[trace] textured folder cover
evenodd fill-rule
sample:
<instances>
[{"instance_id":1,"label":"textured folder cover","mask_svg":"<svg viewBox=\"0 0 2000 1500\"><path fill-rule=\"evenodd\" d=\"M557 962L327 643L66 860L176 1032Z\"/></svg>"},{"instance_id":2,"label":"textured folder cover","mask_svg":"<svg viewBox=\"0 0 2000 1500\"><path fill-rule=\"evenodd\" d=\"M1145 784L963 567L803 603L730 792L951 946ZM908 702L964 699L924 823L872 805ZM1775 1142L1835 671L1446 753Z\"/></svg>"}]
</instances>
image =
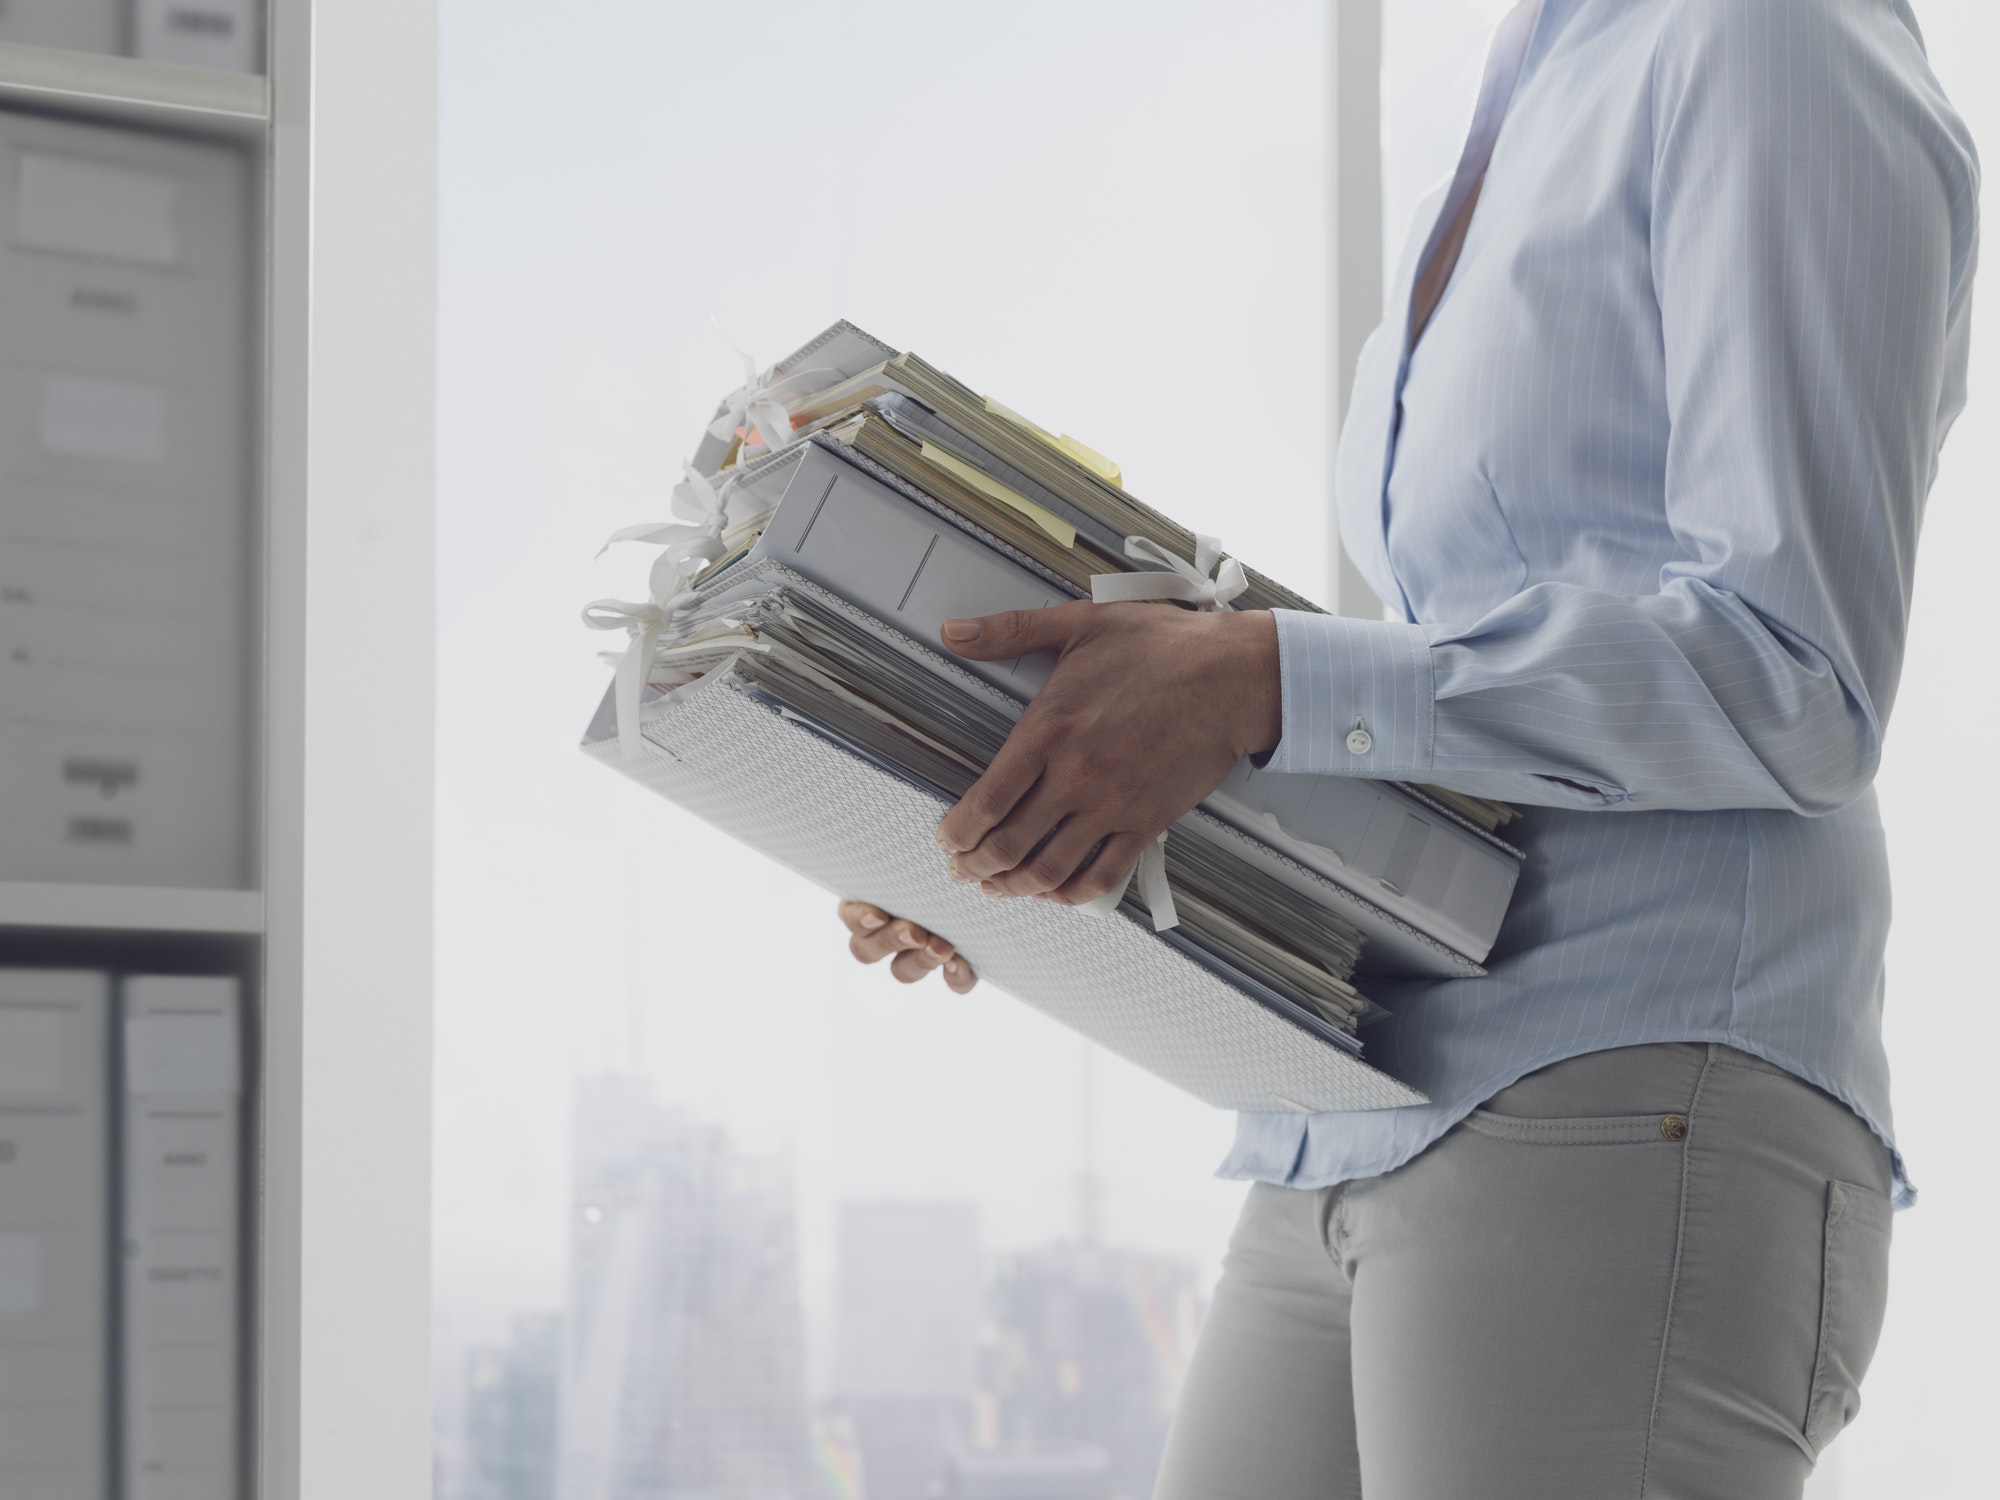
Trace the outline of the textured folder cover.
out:
<instances>
[{"instance_id":1,"label":"textured folder cover","mask_svg":"<svg viewBox=\"0 0 2000 1500\"><path fill-rule=\"evenodd\" d=\"M583 743L586 752L840 896L871 901L950 936L981 975L1010 994L1198 1098L1220 1107L1262 1112L1306 1112L1384 1108L1426 1102L1423 1095L1367 1065L1168 944L1123 912L1101 919L1043 902L994 900L949 880L933 837L943 807L938 799L750 697L726 671L674 692L648 709L642 754L629 760L620 756L609 695Z\"/></svg>"}]
</instances>

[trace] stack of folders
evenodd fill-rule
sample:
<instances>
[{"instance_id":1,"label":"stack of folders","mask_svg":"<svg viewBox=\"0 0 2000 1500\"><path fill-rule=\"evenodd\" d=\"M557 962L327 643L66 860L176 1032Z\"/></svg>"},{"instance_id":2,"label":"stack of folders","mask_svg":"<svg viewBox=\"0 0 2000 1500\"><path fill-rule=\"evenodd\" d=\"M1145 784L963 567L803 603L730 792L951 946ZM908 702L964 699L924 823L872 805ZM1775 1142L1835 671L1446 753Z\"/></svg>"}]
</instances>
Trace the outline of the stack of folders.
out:
<instances>
[{"instance_id":1,"label":"stack of folders","mask_svg":"<svg viewBox=\"0 0 2000 1500\"><path fill-rule=\"evenodd\" d=\"M242 1166L238 981L227 977L125 976L81 971L0 969L0 1495L68 1500L234 1500L243 1470L240 1412Z\"/></svg>"},{"instance_id":2,"label":"stack of folders","mask_svg":"<svg viewBox=\"0 0 2000 1500\"><path fill-rule=\"evenodd\" d=\"M1128 888L1093 912L1034 901L992 901L950 880L932 835L941 812L978 778L1053 665L1045 654L1000 664L960 661L935 646L943 620L1087 599L1153 598L1193 608L1317 608L1134 499L1109 461L842 322L723 401L674 495L677 522L628 528L612 539L661 545L649 602L598 601L585 620L632 637L585 741L586 751L840 895L872 901L950 937L982 976L1196 1096L1225 1107L1290 1113L1423 1103L1423 1095L1363 1062L1362 1027L1377 1013L1358 981L1369 973L1478 975L1508 904L1522 855L1500 836L1514 810L1437 788L1262 772L1245 763L1145 856Z\"/></svg>"}]
</instances>

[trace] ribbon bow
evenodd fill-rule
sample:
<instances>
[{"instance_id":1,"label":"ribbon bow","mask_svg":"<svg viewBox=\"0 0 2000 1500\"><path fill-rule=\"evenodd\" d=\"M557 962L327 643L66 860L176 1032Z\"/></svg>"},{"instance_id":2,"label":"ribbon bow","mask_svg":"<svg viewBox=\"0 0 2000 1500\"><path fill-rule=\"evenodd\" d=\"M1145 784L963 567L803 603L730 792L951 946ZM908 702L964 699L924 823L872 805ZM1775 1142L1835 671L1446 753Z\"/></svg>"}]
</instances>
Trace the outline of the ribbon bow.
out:
<instances>
[{"instance_id":1,"label":"ribbon bow","mask_svg":"<svg viewBox=\"0 0 2000 1500\"><path fill-rule=\"evenodd\" d=\"M641 750L639 718L642 691L660 634L677 608L693 596L689 591L642 604L605 598L591 602L582 612L584 624L595 630L626 629L631 640L616 669L614 699L621 753L631 759Z\"/></svg>"},{"instance_id":2,"label":"ribbon bow","mask_svg":"<svg viewBox=\"0 0 2000 1500\"><path fill-rule=\"evenodd\" d=\"M1196 558L1192 565L1148 539L1129 536L1125 542L1125 554L1133 559L1162 565L1169 571L1101 574L1091 578L1093 601L1101 603L1158 600L1186 602L1202 610L1217 611L1230 608L1231 602L1248 588L1248 579L1240 563L1222 555L1218 538L1197 534Z\"/></svg>"},{"instance_id":3,"label":"ribbon bow","mask_svg":"<svg viewBox=\"0 0 2000 1500\"><path fill-rule=\"evenodd\" d=\"M746 447L752 430L761 436L767 452L776 451L792 438L791 418L784 398L787 391L794 399L837 382L842 378L838 370L817 368L801 370L772 380L770 370L759 376L753 358L744 353L745 383L723 400L724 410L710 423L709 432L727 444L739 426L743 427ZM805 383L820 376L816 384Z\"/></svg>"},{"instance_id":4,"label":"ribbon bow","mask_svg":"<svg viewBox=\"0 0 2000 1500\"><path fill-rule=\"evenodd\" d=\"M1107 915L1120 905L1132 881L1136 876L1142 898L1150 911L1155 932L1167 930L1178 925L1178 916L1167 875L1165 852L1167 834L1164 830L1156 840L1146 846L1135 867L1115 889L1074 909L1095 916Z\"/></svg>"},{"instance_id":5,"label":"ribbon bow","mask_svg":"<svg viewBox=\"0 0 2000 1500\"><path fill-rule=\"evenodd\" d=\"M630 541L662 546L666 549L654 565L648 582L655 600L681 592L692 577L727 550L721 538L734 504L730 479L718 485L689 464L684 464L685 479L672 491L671 509L687 524L644 523L620 529L607 539L598 556L618 542Z\"/></svg>"}]
</instances>

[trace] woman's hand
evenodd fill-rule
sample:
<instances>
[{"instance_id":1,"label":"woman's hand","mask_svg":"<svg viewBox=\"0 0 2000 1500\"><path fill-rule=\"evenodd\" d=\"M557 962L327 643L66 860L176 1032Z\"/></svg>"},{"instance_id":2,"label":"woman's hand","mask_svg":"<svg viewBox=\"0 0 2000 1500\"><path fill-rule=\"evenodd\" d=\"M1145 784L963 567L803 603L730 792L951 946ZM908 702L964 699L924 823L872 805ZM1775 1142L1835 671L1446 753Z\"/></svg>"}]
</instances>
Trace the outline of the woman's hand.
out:
<instances>
[{"instance_id":1,"label":"woman's hand","mask_svg":"<svg viewBox=\"0 0 2000 1500\"><path fill-rule=\"evenodd\" d=\"M837 912L850 933L849 951L860 963L873 964L890 957L890 973L903 984L915 983L933 971L941 969L947 986L959 994L967 993L978 983L976 974L948 941L905 919L899 919L873 905L855 901L841 901Z\"/></svg>"},{"instance_id":2,"label":"woman's hand","mask_svg":"<svg viewBox=\"0 0 2000 1500\"><path fill-rule=\"evenodd\" d=\"M982 661L1005 661L1034 652L1056 653L1057 663L985 773L943 818L937 835L956 879L977 882L991 896L1040 896L1065 904L1084 903L1117 887L1158 834L1216 788L1242 756L1275 747L1282 729L1278 635L1269 611L1196 613L1159 603L1079 603L944 623L941 640L951 652Z\"/></svg>"}]
</instances>

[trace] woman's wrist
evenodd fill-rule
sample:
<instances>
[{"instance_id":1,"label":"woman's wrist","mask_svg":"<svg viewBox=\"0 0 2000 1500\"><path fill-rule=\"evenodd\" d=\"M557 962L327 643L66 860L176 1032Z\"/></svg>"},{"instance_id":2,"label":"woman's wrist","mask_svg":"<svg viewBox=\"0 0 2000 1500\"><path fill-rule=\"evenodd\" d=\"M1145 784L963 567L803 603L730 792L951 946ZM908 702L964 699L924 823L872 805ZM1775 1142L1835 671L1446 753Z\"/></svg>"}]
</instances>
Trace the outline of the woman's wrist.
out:
<instances>
[{"instance_id":1,"label":"woman's wrist","mask_svg":"<svg viewBox=\"0 0 2000 1500\"><path fill-rule=\"evenodd\" d=\"M1276 618L1266 609L1220 612L1203 617L1211 622L1222 645L1227 692L1226 707L1239 755L1259 754L1275 748L1282 737L1282 679Z\"/></svg>"}]
</instances>

